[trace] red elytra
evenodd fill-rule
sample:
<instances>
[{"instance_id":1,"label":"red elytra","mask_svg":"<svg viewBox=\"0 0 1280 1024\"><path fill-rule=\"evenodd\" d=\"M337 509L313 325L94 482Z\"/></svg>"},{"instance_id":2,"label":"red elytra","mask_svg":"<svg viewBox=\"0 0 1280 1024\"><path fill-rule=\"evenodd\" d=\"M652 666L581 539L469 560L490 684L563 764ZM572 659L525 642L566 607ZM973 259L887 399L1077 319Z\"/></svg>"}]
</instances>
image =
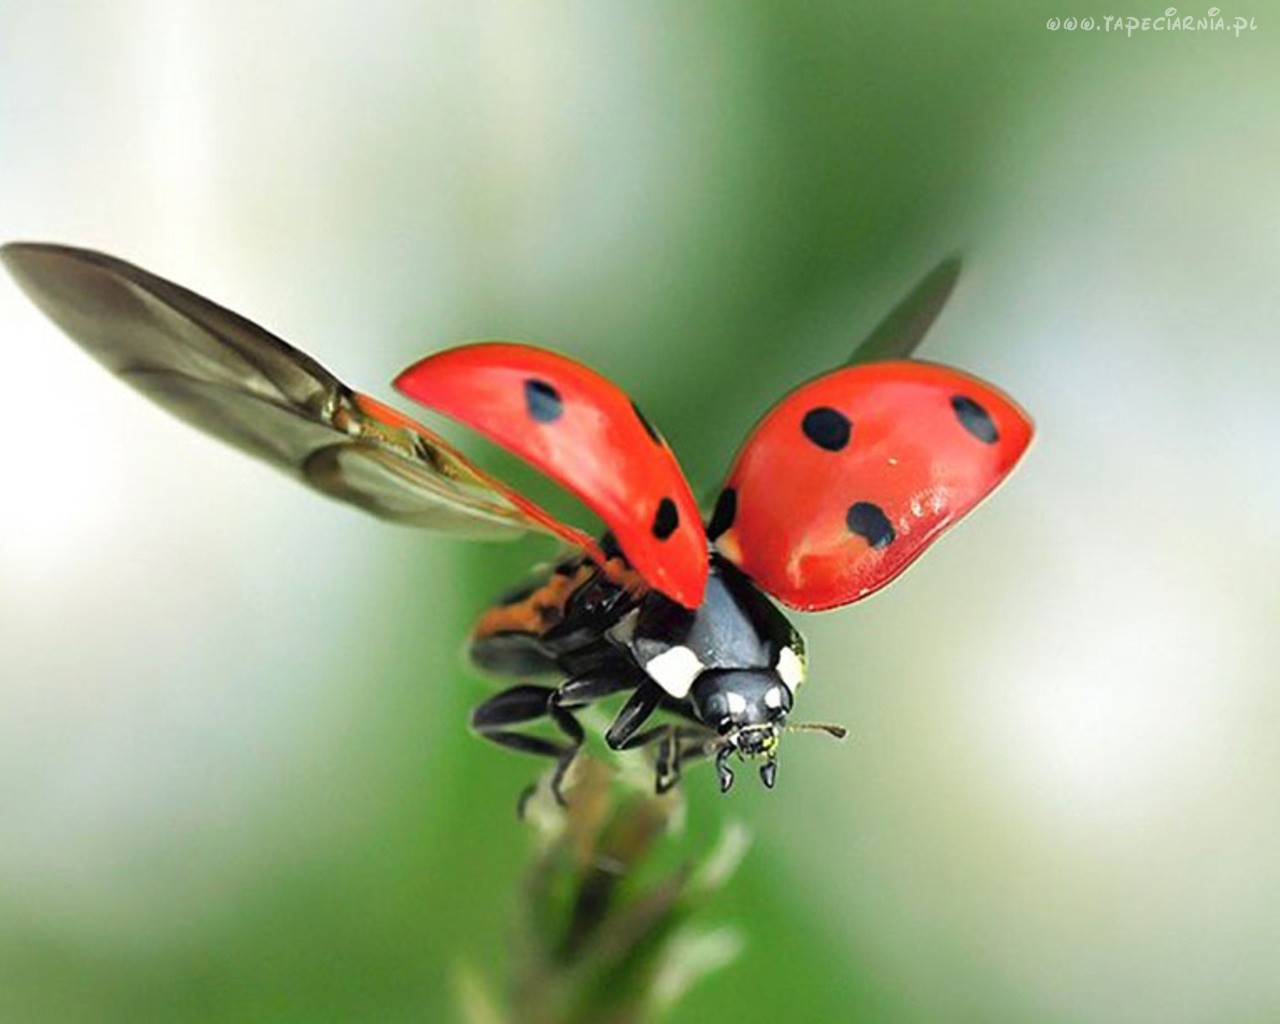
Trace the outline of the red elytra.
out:
<instances>
[{"instance_id":1,"label":"red elytra","mask_svg":"<svg viewBox=\"0 0 1280 1024\"><path fill-rule=\"evenodd\" d=\"M938 535L963 516L1001 482L1028 448L1033 431L1032 421L1011 399L990 385L957 370L917 361L892 361L845 368L817 378L783 398L760 422L740 451L724 485L716 520L733 519L730 525L712 520L715 545L767 592L794 609L818 611L855 601L886 585L915 560Z\"/></svg>"},{"instance_id":2,"label":"red elytra","mask_svg":"<svg viewBox=\"0 0 1280 1024\"><path fill-rule=\"evenodd\" d=\"M574 494L606 522L633 568L650 584L688 608L700 606L709 572L708 548L697 504L672 452L621 390L596 372L568 358L546 350L512 343L480 343L448 350L423 359L400 374L393 383L404 395L477 431L527 461Z\"/></svg>"}]
</instances>

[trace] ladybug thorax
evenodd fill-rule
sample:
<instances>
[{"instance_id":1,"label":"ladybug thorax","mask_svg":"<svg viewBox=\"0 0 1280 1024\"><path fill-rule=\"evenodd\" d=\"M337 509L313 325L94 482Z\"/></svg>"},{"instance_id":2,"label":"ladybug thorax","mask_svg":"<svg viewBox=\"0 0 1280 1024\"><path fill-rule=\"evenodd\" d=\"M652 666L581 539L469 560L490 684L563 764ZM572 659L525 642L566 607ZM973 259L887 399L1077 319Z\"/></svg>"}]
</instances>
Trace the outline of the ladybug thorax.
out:
<instances>
[{"instance_id":1,"label":"ladybug thorax","mask_svg":"<svg viewBox=\"0 0 1280 1024\"><path fill-rule=\"evenodd\" d=\"M714 553L704 601L697 609L689 610L652 590L639 607L625 643L632 656L655 683L674 699L690 699L700 718L715 729L728 722L741 726L777 721L790 710L795 691L804 676L804 643L799 633L770 600L757 589L745 575Z\"/></svg>"}]
</instances>

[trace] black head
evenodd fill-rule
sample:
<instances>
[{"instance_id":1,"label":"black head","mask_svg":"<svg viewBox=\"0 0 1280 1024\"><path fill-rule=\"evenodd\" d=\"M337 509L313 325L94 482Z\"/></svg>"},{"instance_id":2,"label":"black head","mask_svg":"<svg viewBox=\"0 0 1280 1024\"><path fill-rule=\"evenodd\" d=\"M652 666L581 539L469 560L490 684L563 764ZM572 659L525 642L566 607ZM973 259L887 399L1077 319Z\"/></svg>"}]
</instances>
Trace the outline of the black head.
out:
<instances>
[{"instance_id":1,"label":"black head","mask_svg":"<svg viewBox=\"0 0 1280 1024\"><path fill-rule=\"evenodd\" d=\"M726 669L703 672L691 689L690 700L699 719L717 731L723 739L717 762L722 790L727 790L734 779L726 763L727 756L735 751L742 758L766 758L760 773L765 786L772 788L776 777L776 754L780 733L793 703L792 692L773 669Z\"/></svg>"}]
</instances>

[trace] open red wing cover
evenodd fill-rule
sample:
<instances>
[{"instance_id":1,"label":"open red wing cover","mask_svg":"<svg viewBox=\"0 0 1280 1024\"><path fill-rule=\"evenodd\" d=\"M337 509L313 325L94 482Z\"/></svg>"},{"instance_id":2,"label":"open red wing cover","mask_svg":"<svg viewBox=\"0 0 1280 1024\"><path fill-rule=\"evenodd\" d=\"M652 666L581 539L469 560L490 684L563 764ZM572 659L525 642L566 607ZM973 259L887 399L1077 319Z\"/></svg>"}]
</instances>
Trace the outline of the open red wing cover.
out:
<instances>
[{"instance_id":1,"label":"open red wing cover","mask_svg":"<svg viewBox=\"0 0 1280 1024\"><path fill-rule=\"evenodd\" d=\"M890 361L840 369L808 383L784 398L763 418L740 451L725 483L709 531L718 548L770 594L796 609L817 611L857 601L893 580L938 536L976 505L1010 472L1028 446L1034 429L1029 418L1013 401L989 384L950 368L914 361Z\"/></svg>"},{"instance_id":2,"label":"open red wing cover","mask_svg":"<svg viewBox=\"0 0 1280 1024\"><path fill-rule=\"evenodd\" d=\"M394 385L409 397L472 428L521 457L584 501L607 524L630 563L647 583L689 608L701 604L709 567L707 544L696 502L672 452L622 391L602 376L575 361L543 349L510 343L483 343L447 350L416 363L397 378Z\"/></svg>"}]
</instances>

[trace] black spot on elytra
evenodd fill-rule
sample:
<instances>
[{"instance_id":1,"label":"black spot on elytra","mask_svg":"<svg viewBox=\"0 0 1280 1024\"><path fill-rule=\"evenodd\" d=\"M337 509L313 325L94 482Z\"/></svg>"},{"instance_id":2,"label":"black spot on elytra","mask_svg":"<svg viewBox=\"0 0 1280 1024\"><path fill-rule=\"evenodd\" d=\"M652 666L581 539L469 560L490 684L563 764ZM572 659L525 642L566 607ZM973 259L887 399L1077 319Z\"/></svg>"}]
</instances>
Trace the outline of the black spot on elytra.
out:
<instances>
[{"instance_id":1,"label":"black spot on elytra","mask_svg":"<svg viewBox=\"0 0 1280 1024\"><path fill-rule=\"evenodd\" d=\"M881 550L888 546L895 538L896 534L888 518L879 506L868 502L857 502L850 506L846 514L846 522L849 530L864 539L873 549Z\"/></svg>"},{"instance_id":2,"label":"black spot on elytra","mask_svg":"<svg viewBox=\"0 0 1280 1024\"><path fill-rule=\"evenodd\" d=\"M999 440L999 435L996 427L987 411L978 403L972 399L962 395L956 395L951 398L951 406L964 429L984 443L993 444Z\"/></svg>"},{"instance_id":3,"label":"black spot on elytra","mask_svg":"<svg viewBox=\"0 0 1280 1024\"><path fill-rule=\"evenodd\" d=\"M816 407L805 414L802 423L803 434L815 445L829 451L839 451L848 444L852 430L852 423L844 414L830 407Z\"/></svg>"},{"instance_id":4,"label":"black spot on elytra","mask_svg":"<svg viewBox=\"0 0 1280 1024\"><path fill-rule=\"evenodd\" d=\"M661 436L636 404L632 401L632 408L635 415L653 441L657 444L662 445L662 440Z\"/></svg>"},{"instance_id":5,"label":"black spot on elytra","mask_svg":"<svg viewBox=\"0 0 1280 1024\"><path fill-rule=\"evenodd\" d=\"M654 536L659 540L665 540L671 536L679 525L679 518L678 511L673 501L668 497L664 497L659 503L651 529Z\"/></svg>"},{"instance_id":6,"label":"black spot on elytra","mask_svg":"<svg viewBox=\"0 0 1280 1024\"><path fill-rule=\"evenodd\" d=\"M563 401L560 394L551 384L537 378L529 378L524 381L524 394L527 412L531 418L540 423L551 423L563 416Z\"/></svg>"},{"instance_id":7,"label":"black spot on elytra","mask_svg":"<svg viewBox=\"0 0 1280 1024\"><path fill-rule=\"evenodd\" d=\"M737 505L737 497L735 488L725 488L719 495L710 521L707 528L708 539L714 541L731 527L736 517Z\"/></svg>"}]
</instances>

